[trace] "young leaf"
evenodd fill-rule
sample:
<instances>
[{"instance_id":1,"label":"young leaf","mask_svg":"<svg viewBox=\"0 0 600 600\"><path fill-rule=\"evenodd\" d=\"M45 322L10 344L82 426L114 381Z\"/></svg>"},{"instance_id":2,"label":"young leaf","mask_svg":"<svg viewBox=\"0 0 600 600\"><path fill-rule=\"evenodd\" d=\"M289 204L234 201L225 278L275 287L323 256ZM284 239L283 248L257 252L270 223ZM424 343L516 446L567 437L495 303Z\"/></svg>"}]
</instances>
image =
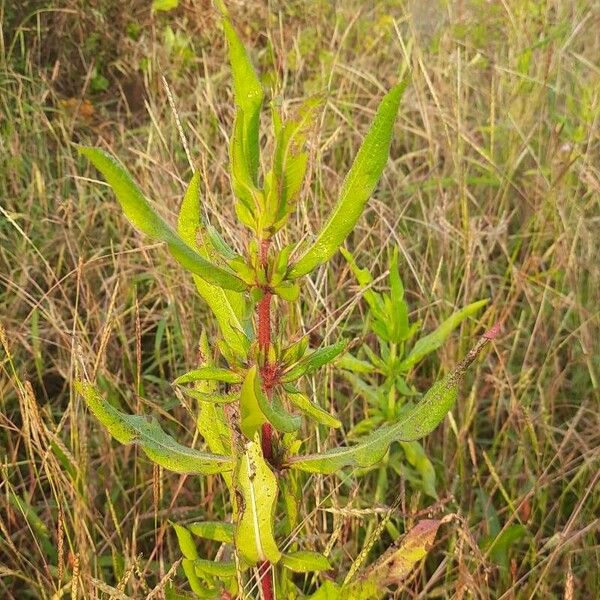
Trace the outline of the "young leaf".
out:
<instances>
[{"instance_id":1,"label":"young leaf","mask_svg":"<svg viewBox=\"0 0 600 600\"><path fill-rule=\"evenodd\" d=\"M243 434L249 439L253 439L256 433L259 429L267 420L257 401L255 381L257 374L257 366L255 365L247 371L240 393L240 410L241 416L240 427Z\"/></svg>"},{"instance_id":2,"label":"young leaf","mask_svg":"<svg viewBox=\"0 0 600 600\"><path fill-rule=\"evenodd\" d=\"M95 388L89 383L78 381L75 385L78 393L83 397L91 411L115 439L123 444L137 443L151 460L169 470L181 473L213 474L233 470L232 460L225 456L210 454L180 445L170 436L161 429L156 420L148 421L145 417L125 414L119 411L103 399Z\"/></svg>"},{"instance_id":3,"label":"young leaf","mask_svg":"<svg viewBox=\"0 0 600 600\"><path fill-rule=\"evenodd\" d=\"M489 299L485 299L470 304L455 313L441 324L434 332L418 340L406 358L402 362L399 367L401 371L407 371L427 355L434 351L441 346L451 333L455 329L466 319L488 303Z\"/></svg>"},{"instance_id":4,"label":"young leaf","mask_svg":"<svg viewBox=\"0 0 600 600\"><path fill-rule=\"evenodd\" d=\"M240 456L236 471L236 492L234 496L236 505L237 523L235 530L235 544L241 555L250 565L255 565L259 562L267 560L274 564L279 561L281 554L275 542L273 528L275 508L278 490L276 478L263 458L260 443L250 441L246 444L245 452Z\"/></svg>"},{"instance_id":5,"label":"young leaf","mask_svg":"<svg viewBox=\"0 0 600 600\"><path fill-rule=\"evenodd\" d=\"M295 380L302 376L313 372L322 366L334 360L346 347L346 341L342 340L334 344L320 348L302 359L302 360L282 375L281 382L288 383Z\"/></svg>"},{"instance_id":6,"label":"young leaf","mask_svg":"<svg viewBox=\"0 0 600 600\"><path fill-rule=\"evenodd\" d=\"M291 386L285 386L287 399L302 412L319 423L329 427L336 428L341 427L341 423L338 419L316 404L312 402L308 397Z\"/></svg>"},{"instance_id":7,"label":"young leaf","mask_svg":"<svg viewBox=\"0 0 600 600\"><path fill-rule=\"evenodd\" d=\"M310 551L297 551L286 554L283 554L281 558L281 564L288 569L294 572L301 573L317 572L330 570L332 567L327 557L319 553Z\"/></svg>"},{"instance_id":8,"label":"young leaf","mask_svg":"<svg viewBox=\"0 0 600 600\"><path fill-rule=\"evenodd\" d=\"M209 307L215 315L224 339L242 360L246 360L250 342L246 335L243 320L246 310L244 297L241 293L215 286L197 275L193 275L195 285L198 292L207 303ZM198 244L196 238L198 231L205 232L212 245L222 243L223 252L227 252L228 247L213 227L209 225L205 228L201 220L200 187L200 176L197 171L190 181L180 207L178 218L178 232L184 242L206 259L210 259L210 253L205 244ZM234 254L229 258L236 258Z\"/></svg>"},{"instance_id":9,"label":"young leaf","mask_svg":"<svg viewBox=\"0 0 600 600\"><path fill-rule=\"evenodd\" d=\"M403 93L407 85L406 80L393 88L382 100L370 129L365 138L351 168L342 185L338 200L333 212L314 243L292 268L289 273L290 278L298 278L310 272L331 258L355 226L378 182L388 159L395 119Z\"/></svg>"},{"instance_id":10,"label":"young leaf","mask_svg":"<svg viewBox=\"0 0 600 600\"><path fill-rule=\"evenodd\" d=\"M201 538L232 544L234 540L234 526L232 523L228 523L215 521L208 521L204 522L196 522L186 525L187 529L194 535Z\"/></svg>"},{"instance_id":11,"label":"young leaf","mask_svg":"<svg viewBox=\"0 0 600 600\"><path fill-rule=\"evenodd\" d=\"M286 433L290 433L298 430L301 425L301 418L287 413L281 405L277 396L273 396L270 402L262 389L260 374L256 373L254 380L254 388L256 399L261 411L268 421L279 431Z\"/></svg>"},{"instance_id":12,"label":"young leaf","mask_svg":"<svg viewBox=\"0 0 600 600\"><path fill-rule=\"evenodd\" d=\"M88 158L103 175L112 188L126 216L134 226L153 239L166 243L173 257L186 269L212 284L224 288L239 291L246 290L246 285L239 278L229 271L215 265L201 256L182 240L177 234L151 207L149 203L124 167L117 162L112 156L100 149L91 147L80 147L79 152Z\"/></svg>"},{"instance_id":13,"label":"young leaf","mask_svg":"<svg viewBox=\"0 0 600 600\"><path fill-rule=\"evenodd\" d=\"M408 411L395 423L382 426L360 442L352 446L337 448L317 454L294 456L289 459L289 467L309 472L331 474L346 466L370 467L382 459L391 443L398 441L410 441L420 439L434 430L454 404L458 391L458 386L466 370L489 340L484 335L456 369L432 386L417 405Z\"/></svg>"},{"instance_id":14,"label":"young leaf","mask_svg":"<svg viewBox=\"0 0 600 600\"><path fill-rule=\"evenodd\" d=\"M243 44L240 39L227 15L223 14L222 22L229 49L229 61L231 65L234 84L234 93L236 105L243 115L242 132L243 138L242 142L245 156L247 161L248 171L253 182L256 183L259 160L259 143L258 145L260 112L264 96L264 91Z\"/></svg>"},{"instance_id":15,"label":"young leaf","mask_svg":"<svg viewBox=\"0 0 600 600\"><path fill-rule=\"evenodd\" d=\"M190 371L180 376L174 380L174 383L179 385L199 381L218 381L233 384L242 382L242 376L234 372L227 369L210 366L205 366Z\"/></svg>"}]
</instances>

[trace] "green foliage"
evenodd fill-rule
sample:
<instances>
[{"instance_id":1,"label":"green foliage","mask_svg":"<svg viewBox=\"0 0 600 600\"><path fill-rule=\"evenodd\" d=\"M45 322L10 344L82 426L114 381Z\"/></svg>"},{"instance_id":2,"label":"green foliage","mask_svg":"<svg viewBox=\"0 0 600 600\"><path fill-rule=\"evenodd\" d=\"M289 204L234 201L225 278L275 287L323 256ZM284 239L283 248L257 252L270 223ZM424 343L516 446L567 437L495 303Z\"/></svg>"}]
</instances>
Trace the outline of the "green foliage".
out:
<instances>
[{"instance_id":1,"label":"green foliage","mask_svg":"<svg viewBox=\"0 0 600 600\"><path fill-rule=\"evenodd\" d=\"M239 221L254 232L244 254L238 254L202 216L200 175L193 174L180 206L176 232L156 213L126 170L103 150L85 147L79 149L106 178L130 223L153 240L164 242L175 259L193 275L196 289L214 314L222 336L213 347L203 331L200 340L200 364L173 381L198 407L197 428L211 453L183 447L161 430L156 422L121 413L101 398L89 382L77 385L91 411L120 443L137 443L153 462L180 473L221 474L227 486L233 522L213 521L173 525L183 557L182 567L193 593L202 598L239 594L238 585L256 569L265 600L272 600L270 569L278 569L277 585L287 594L297 590L291 573L317 573L333 569L327 556L309 550L284 552L277 540L282 530L293 535L302 502L303 472L331 474L349 466L367 468L381 462L393 442L400 442L407 460L422 476L425 488L435 496L435 473L417 440L434 430L453 406L464 372L489 339L484 337L455 370L433 385L420 401L396 403L397 392L407 399L416 394L405 381L409 370L430 352L434 351L463 320L474 313L486 302L471 304L407 349L420 325L410 323L395 250L390 262L389 295L372 290L373 277L357 266L351 254L344 250L369 306L372 330L379 337L380 355L363 345L364 359L345 354L349 344L342 339L309 352L306 336L291 344L283 335L272 340L271 313L272 295L292 304L299 300L301 278L329 260L353 230L380 179L388 159L397 112L408 81L404 80L385 95L341 188L336 206L320 233L295 262L291 262L293 243L276 250L272 237L285 226L296 209L307 171L308 157L305 146L321 102L312 97L285 121L275 102L271 103L274 147L270 170L263 176L260 157L260 115L264 100L264 89L223 3L218 1L233 77L235 116L229 149L231 182ZM322 427L341 428L341 421L303 393L301 379L338 360L355 386L377 405L379 428L366 428L356 443L311 454L300 454L302 417L289 411L295 409ZM325 582L312 598L378 596L388 585L399 582L425 553L425 542L412 540L410 532L398 550L350 586ZM195 537L232 547L213 561L199 555ZM280 523L275 514L282 504L286 517ZM155 10L169 10L169 3L155 3ZM253 329L250 315L254 309L257 315ZM385 396L387 409L380 402Z\"/></svg>"}]
</instances>

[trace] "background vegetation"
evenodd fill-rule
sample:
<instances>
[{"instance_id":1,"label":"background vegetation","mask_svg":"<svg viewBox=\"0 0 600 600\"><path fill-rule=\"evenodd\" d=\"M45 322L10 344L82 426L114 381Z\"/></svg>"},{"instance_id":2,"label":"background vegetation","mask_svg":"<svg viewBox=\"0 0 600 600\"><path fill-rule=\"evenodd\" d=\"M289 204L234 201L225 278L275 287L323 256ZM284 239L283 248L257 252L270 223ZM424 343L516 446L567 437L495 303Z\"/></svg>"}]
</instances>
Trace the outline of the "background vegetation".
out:
<instances>
[{"instance_id":1,"label":"background vegetation","mask_svg":"<svg viewBox=\"0 0 600 600\"><path fill-rule=\"evenodd\" d=\"M458 307L480 298L492 298L483 315L465 322L444 348L417 368L411 383L421 390L457 363L481 329L501 319L505 333L469 377L454 412L424 444L436 472L437 501L404 476L390 475L384 500L374 502L374 478L313 477L308 483L317 494L317 505L304 507L305 536L319 552L337 544L333 563L346 570L387 507L398 502L396 515L371 552L373 556L419 516L455 513L430 555L396 595L403 598L595 598L600 590L598 531L600 469L598 261L600 181L600 9L593 0L435 1L238 1L229 2L234 20L271 88L291 106L308 95L323 92L328 100L310 144L313 179L294 223L297 239L318 229L328 210L378 101L404 68L411 72L385 176L348 248L376 275L386 275L389 249L397 244L409 306L429 331ZM123 391L120 401L133 412L157 411L178 440L193 443L194 415L168 383L195 364L201 327L216 331L190 281L164 252L148 245L127 224L108 190L90 182L98 176L76 153L73 142L104 146L123 159L172 223L190 167L170 102L176 106L192 160L204 175L206 212L233 245L242 247L245 233L235 228L227 170L227 132L233 116L229 75L216 14L208 0L181 0L174 11L152 11L150 0L70 0L0 2L0 313L3 349L0 355L0 593L3 598L160 598L169 578L185 589L182 573L170 569L181 556L168 519L212 518L222 499L219 482L161 472L134 449L118 446L86 412L70 384L81 368ZM332 332L369 345L358 287L340 254L334 263L304 286L304 327L318 344ZM341 376L313 381L323 406L334 405L347 433L365 416L365 402Z\"/></svg>"}]
</instances>

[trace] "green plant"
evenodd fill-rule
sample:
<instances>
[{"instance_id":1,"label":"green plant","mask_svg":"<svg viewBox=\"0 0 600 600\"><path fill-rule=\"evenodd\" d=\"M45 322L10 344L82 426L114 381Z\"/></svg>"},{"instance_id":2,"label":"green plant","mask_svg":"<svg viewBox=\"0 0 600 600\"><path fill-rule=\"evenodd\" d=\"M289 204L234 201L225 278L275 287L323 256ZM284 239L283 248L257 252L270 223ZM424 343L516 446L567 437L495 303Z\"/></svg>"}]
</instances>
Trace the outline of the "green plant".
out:
<instances>
[{"instance_id":1,"label":"green plant","mask_svg":"<svg viewBox=\"0 0 600 600\"><path fill-rule=\"evenodd\" d=\"M483 300L472 303L451 315L434 331L414 341L421 328L421 322L409 322L409 309L404 296L404 287L398 267L398 250L394 249L389 264L389 294L377 292L373 287L374 278L368 270L357 265L354 256L344 248L340 248L359 284L368 307L366 318L367 330L375 335L377 340L377 351L373 350L368 343L364 343L355 355L348 353L341 357L337 364L352 385L355 392L364 398L369 406L364 419L355 425L348 435L349 439L359 438L372 432L374 428L396 422L415 406L412 401L420 393L406 382L414 368L424 358L441 347L453 330L487 304L488 300ZM427 494L437 499L435 470L418 440L406 441L400 440L399 444L391 448L379 466L375 491L375 502L384 500L388 485L388 470L393 470L415 484Z\"/></svg>"},{"instance_id":2,"label":"green plant","mask_svg":"<svg viewBox=\"0 0 600 600\"><path fill-rule=\"evenodd\" d=\"M212 226L201 219L199 174L193 174L182 202L176 230L166 223L155 211L123 166L102 150L85 146L79 150L105 176L132 225L153 239L165 243L173 257L192 274L197 289L215 315L222 337L217 341L218 353L211 351L206 333L200 338L202 364L174 380L178 390L199 402L198 429L209 451L203 451L181 445L161 428L157 421L123 413L106 400L91 382L78 381L77 388L92 412L121 444L136 443L152 461L174 472L205 475L220 474L229 492L230 521L197 523L187 526L174 525L184 559L182 565L192 590L200 598L245 596L244 587L256 577L264 599L301 596L290 574L330 570L327 556L310 551L283 552L277 538L291 533L297 524L303 473L335 473L346 467L368 468L380 462L393 442L412 442L432 432L453 405L464 372L493 334L485 335L457 368L438 382L411 409L348 446L336 447L317 454L301 454L301 415L321 426L339 428L341 422L303 394L299 380L342 355L347 345L344 340L310 351L307 338L272 337L272 308L282 302L293 304L299 299L301 279L331 259L356 224L386 165L397 111L407 82L394 86L382 100L369 131L340 190L337 205L315 240L303 247L277 247L273 240L296 208L309 160L304 146L318 103L311 99L303 104L296 117L284 123L275 105L271 107L276 144L270 171L261 177L259 146L259 117L265 94L242 44L222 6L224 28L233 75L236 113L230 147L230 173L238 219L254 234L244 256L235 252ZM354 581L352 570L341 585L326 581L312 598L338 598L342 593L356 599L382 596L421 555L440 524L436 521L408 534L399 548ZM199 557L193 535L223 544L230 550L212 562ZM282 526L276 526L275 516L281 507L285 515ZM398 556L409 544L419 551Z\"/></svg>"}]
</instances>

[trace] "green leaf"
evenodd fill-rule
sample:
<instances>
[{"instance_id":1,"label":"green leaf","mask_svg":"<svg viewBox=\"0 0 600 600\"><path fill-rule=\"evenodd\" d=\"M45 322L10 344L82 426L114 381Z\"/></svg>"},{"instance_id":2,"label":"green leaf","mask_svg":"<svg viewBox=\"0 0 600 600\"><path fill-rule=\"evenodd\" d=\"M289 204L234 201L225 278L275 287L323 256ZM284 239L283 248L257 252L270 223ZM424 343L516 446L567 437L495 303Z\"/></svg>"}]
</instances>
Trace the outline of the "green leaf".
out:
<instances>
[{"instance_id":1,"label":"green leaf","mask_svg":"<svg viewBox=\"0 0 600 600\"><path fill-rule=\"evenodd\" d=\"M193 275L195 285L200 296L204 299L215 316L224 339L242 360L246 360L251 341L246 337L243 319L246 310L244 297L241 293L216 286L203 279L197 275ZM201 217L200 182L200 176L197 171L191 179L181 204L178 219L178 233L185 242L207 260L212 257L206 244L198 244L196 235L200 231L207 236L213 247L218 244L217 239L221 241L223 247L219 246L219 251L226 251L227 245L212 226L204 227ZM231 258L236 256L234 252Z\"/></svg>"},{"instance_id":2,"label":"green leaf","mask_svg":"<svg viewBox=\"0 0 600 600\"><path fill-rule=\"evenodd\" d=\"M404 287L400 275L398 267L398 250L395 248L390 265L390 273L389 277L390 283L390 321L392 333L390 342L400 343L405 340L409 331L408 308L404 299Z\"/></svg>"},{"instance_id":3,"label":"green leaf","mask_svg":"<svg viewBox=\"0 0 600 600\"><path fill-rule=\"evenodd\" d=\"M241 383L243 379L241 375L227 369L210 366L205 366L190 371L180 376L174 380L174 383L179 385L199 381L218 381L232 384Z\"/></svg>"},{"instance_id":4,"label":"green leaf","mask_svg":"<svg viewBox=\"0 0 600 600\"><path fill-rule=\"evenodd\" d=\"M224 543L228 543L232 544L234 540L234 526L232 523L228 523L215 521L206 521L204 522L196 522L186 525L187 528L192 534L204 539L208 539Z\"/></svg>"},{"instance_id":5,"label":"green leaf","mask_svg":"<svg viewBox=\"0 0 600 600\"><path fill-rule=\"evenodd\" d=\"M215 598L215 596L211 590L206 589L196 574L193 560L184 558L182 562L182 567L189 583L192 591L197 597L202 599Z\"/></svg>"},{"instance_id":6,"label":"green leaf","mask_svg":"<svg viewBox=\"0 0 600 600\"><path fill-rule=\"evenodd\" d=\"M289 467L309 472L331 474L346 466L367 467L374 465L382 459L391 443L398 441L410 441L420 439L434 430L453 406L457 396L459 384L466 370L489 340L484 335L455 370L433 385L418 404L408 411L395 423L382 426L357 444L310 455L293 456L289 460Z\"/></svg>"},{"instance_id":7,"label":"green leaf","mask_svg":"<svg viewBox=\"0 0 600 600\"><path fill-rule=\"evenodd\" d=\"M199 558L199 557L195 543L191 534L186 527L179 525L175 523L171 523L176 533L179 546L184 558L192 560Z\"/></svg>"},{"instance_id":8,"label":"green leaf","mask_svg":"<svg viewBox=\"0 0 600 600\"><path fill-rule=\"evenodd\" d=\"M186 395L202 402L221 404L229 404L239 400L240 392L231 392L226 394L210 393L202 392L196 389L192 389L184 388L183 391Z\"/></svg>"},{"instance_id":9,"label":"green leaf","mask_svg":"<svg viewBox=\"0 0 600 600\"><path fill-rule=\"evenodd\" d=\"M426 556L434 541L438 530L444 520L420 520L402 539L399 546L395 545L386 551L382 557L354 582L343 586L342 595L349 598L379 598L388 597L387 589L393 585L400 585L410 573L416 564ZM361 591L369 591L368 595L364 596Z\"/></svg>"},{"instance_id":10,"label":"green leaf","mask_svg":"<svg viewBox=\"0 0 600 600\"><path fill-rule=\"evenodd\" d=\"M377 369L369 362L361 360L348 353L346 353L338 360L337 365L340 369L344 369L355 373L366 374L372 373Z\"/></svg>"},{"instance_id":11,"label":"green leaf","mask_svg":"<svg viewBox=\"0 0 600 600\"><path fill-rule=\"evenodd\" d=\"M470 304L455 313L441 324L434 332L418 340L408 355L399 366L400 370L407 371L426 356L440 347L454 330L466 319L477 312L490 301L487 298Z\"/></svg>"},{"instance_id":12,"label":"green leaf","mask_svg":"<svg viewBox=\"0 0 600 600\"><path fill-rule=\"evenodd\" d=\"M155 11L169 11L174 9L178 7L179 0L153 0L152 5L152 9Z\"/></svg>"},{"instance_id":13,"label":"green leaf","mask_svg":"<svg viewBox=\"0 0 600 600\"><path fill-rule=\"evenodd\" d=\"M263 391L260 375L256 373L254 380L255 396L261 411L268 421L279 431L285 433L291 433L298 430L301 425L301 418L287 413L281 404L278 396L274 395L270 400Z\"/></svg>"},{"instance_id":14,"label":"green leaf","mask_svg":"<svg viewBox=\"0 0 600 600\"><path fill-rule=\"evenodd\" d=\"M244 453L240 456L236 471L236 491L234 498L236 507L237 523L235 530L235 544L242 557L251 565L267 560L273 563L278 563L281 555L274 538L274 514L278 490L276 478L263 458L260 443L251 441L246 444Z\"/></svg>"},{"instance_id":15,"label":"green leaf","mask_svg":"<svg viewBox=\"0 0 600 600\"><path fill-rule=\"evenodd\" d=\"M299 362L283 374L281 378L281 382L288 383L295 380L304 375L310 374L322 366L332 361L345 349L347 344L344 340L341 340L334 344L320 348L305 357Z\"/></svg>"},{"instance_id":16,"label":"green leaf","mask_svg":"<svg viewBox=\"0 0 600 600\"><path fill-rule=\"evenodd\" d=\"M236 565L235 561L215 561L203 559L196 559L194 562L195 573L201 576L212 576L220 578L225 578L234 577L236 574Z\"/></svg>"},{"instance_id":17,"label":"green leaf","mask_svg":"<svg viewBox=\"0 0 600 600\"><path fill-rule=\"evenodd\" d=\"M316 592L307 598L307 600L341 600L342 597L341 592L341 587L337 584L329 580L325 580ZM343 597L347 600L354 600L356 599L350 598L347 594Z\"/></svg>"},{"instance_id":18,"label":"green leaf","mask_svg":"<svg viewBox=\"0 0 600 600\"><path fill-rule=\"evenodd\" d=\"M116 440L124 444L137 443L150 460L169 470L181 473L213 474L233 470L233 465L231 459L227 457L203 452L183 446L178 443L161 429L156 420L149 421L144 417L124 414L105 401L91 384L79 381L75 385L77 391L84 399L90 410Z\"/></svg>"},{"instance_id":19,"label":"green leaf","mask_svg":"<svg viewBox=\"0 0 600 600\"><path fill-rule=\"evenodd\" d=\"M417 471L421 477L421 486L425 493L437 500L438 496L435 488L436 476L434 468L431 462L425 453L421 444L417 441L411 441L409 442L400 442L405 454L406 459Z\"/></svg>"},{"instance_id":20,"label":"green leaf","mask_svg":"<svg viewBox=\"0 0 600 600\"><path fill-rule=\"evenodd\" d=\"M257 400L255 383L257 372L257 366L253 365L247 372L240 392L240 410L241 416L240 427L243 434L249 439L253 439L256 433L267 420L260 407Z\"/></svg>"},{"instance_id":21,"label":"green leaf","mask_svg":"<svg viewBox=\"0 0 600 600\"><path fill-rule=\"evenodd\" d=\"M79 152L88 158L102 174L112 188L126 216L134 226L154 240L165 242L174 258L187 270L197 275L208 282L220 287L238 291L246 290L246 285L231 272L215 265L201 256L180 238L177 234L151 207L149 203L124 167L117 162L112 156L100 149L91 147L80 147Z\"/></svg>"},{"instance_id":22,"label":"green leaf","mask_svg":"<svg viewBox=\"0 0 600 600\"><path fill-rule=\"evenodd\" d=\"M248 171L252 181L256 184L259 159L259 128L260 112L264 96L264 91L247 53L228 16L224 12L222 22L229 49L229 60L233 74L235 103L238 108L238 114L243 113L242 126L242 144Z\"/></svg>"},{"instance_id":23,"label":"green leaf","mask_svg":"<svg viewBox=\"0 0 600 600\"><path fill-rule=\"evenodd\" d=\"M319 423L329 427L336 428L341 427L341 423L338 419L316 404L311 401L308 397L291 386L284 386L288 400L302 412Z\"/></svg>"},{"instance_id":24,"label":"green leaf","mask_svg":"<svg viewBox=\"0 0 600 600\"><path fill-rule=\"evenodd\" d=\"M327 557L320 553L309 551L297 551L286 554L283 554L281 558L281 564L288 569L294 572L301 573L317 572L330 570L332 567Z\"/></svg>"},{"instance_id":25,"label":"green leaf","mask_svg":"<svg viewBox=\"0 0 600 600\"><path fill-rule=\"evenodd\" d=\"M370 129L364 140L351 168L342 185L338 200L332 214L312 245L296 263L289 272L290 278L298 278L310 272L331 258L355 226L378 182L388 159L395 119L403 93L407 85L407 80L393 88L382 100Z\"/></svg>"}]
</instances>

